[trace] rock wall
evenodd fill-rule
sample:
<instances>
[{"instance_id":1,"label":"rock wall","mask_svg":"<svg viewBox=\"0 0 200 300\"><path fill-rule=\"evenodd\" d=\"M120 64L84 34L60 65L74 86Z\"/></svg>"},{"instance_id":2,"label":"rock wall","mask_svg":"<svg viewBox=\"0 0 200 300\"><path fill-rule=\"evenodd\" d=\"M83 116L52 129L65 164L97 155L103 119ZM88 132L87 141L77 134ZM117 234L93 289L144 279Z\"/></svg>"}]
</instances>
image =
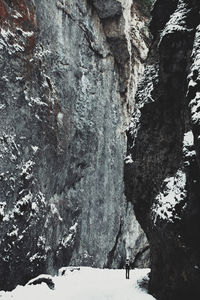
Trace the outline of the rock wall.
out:
<instances>
[{"instance_id":1,"label":"rock wall","mask_svg":"<svg viewBox=\"0 0 200 300\"><path fill-rule=\"evenodd\" d=\"M60 0L0 0L0 64L1 68L0 89L0 212L0 289L11 289L19 283L24 284L31 278L46 272L53 274L62 266L79 264L100 267L120 267L124 262L125 256L130 254L135 255L146 245L146 239L136 220L131 221L129 217L134 218L132 206L128 205L123 195L123 172L126 137L124 132L130 117L130 106L138 79L143 71L143 64L147 54L149 45L149 34L146 28L147 17L141 13L136 4L130 1ZM135 227L138 234L130 238Z\"/></svg>"},{"instance_id":2,"label":"rock wall","mask_svg":"<svg viewBox=\"0 0 200 300\"><path fill-rule=\"evenodd\" d=\"M199 140L199 127L200 63L199 29L200 17L200 1L174 0L167 1L157 0L152 14L153 18L150 26L153 37L153 42L143 78L140 82L136 96L136 103L128 133L128 160L125 167L125 174L126 196L134 205L136 216L147 235L151 251L151 268L150 291L158 300L198 299L200 295L200 279L199 275L200 257L200 241L198 235L200 215L199 196L200 189Z\"/></svg>"}]
</instances>

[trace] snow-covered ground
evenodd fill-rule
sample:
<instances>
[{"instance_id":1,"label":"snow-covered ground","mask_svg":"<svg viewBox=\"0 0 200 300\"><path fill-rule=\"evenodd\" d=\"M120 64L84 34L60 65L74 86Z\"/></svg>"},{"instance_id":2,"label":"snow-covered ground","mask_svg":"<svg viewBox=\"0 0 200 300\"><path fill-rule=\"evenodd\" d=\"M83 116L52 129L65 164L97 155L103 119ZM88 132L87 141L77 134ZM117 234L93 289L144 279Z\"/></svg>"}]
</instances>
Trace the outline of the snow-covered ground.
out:
<instances>
[{"instance_id":1,"label":"snow-covered ground","mask_svg":"<svg viewBox=\"0 0 200 300\"><path fill-rule=\"evenodd\" d=\"M10 299L15 300L41 300L103 300L153 300L154 298L139 287L138 282L139 282L148 275L149 269L139 269L131 270L129 280L125 280L125 271L123 270L94 269L94 268L81 267L80 270L71 271L71 268L67 268L65 274L62 276L57 276L52 278L55 285L55 290L50 289L45 283L43 283L36 285L26 285L25 287L19 286L11 292L0 292L0 299L6 300Z\"/></svg>"}]
</instances>

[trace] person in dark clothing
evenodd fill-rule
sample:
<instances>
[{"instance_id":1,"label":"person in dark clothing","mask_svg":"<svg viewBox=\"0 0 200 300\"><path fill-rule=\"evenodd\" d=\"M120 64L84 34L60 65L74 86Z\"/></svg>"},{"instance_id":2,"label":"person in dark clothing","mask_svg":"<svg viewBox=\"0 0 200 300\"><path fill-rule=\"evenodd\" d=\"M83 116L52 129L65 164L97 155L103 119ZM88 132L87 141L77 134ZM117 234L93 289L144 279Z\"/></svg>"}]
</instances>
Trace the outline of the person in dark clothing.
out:
<instances>
[{"instance_id":1,"label":"person in dark clothing","mask_svg":"<svg viewBox=\"0 0 200 300\"><path fill-rule=\"evenodd\" d=\"M125 263L126 273L126 279L129 279L130 271L130 260L128 259L126 259L126 265Z\"/></svg>"}]
</instances>

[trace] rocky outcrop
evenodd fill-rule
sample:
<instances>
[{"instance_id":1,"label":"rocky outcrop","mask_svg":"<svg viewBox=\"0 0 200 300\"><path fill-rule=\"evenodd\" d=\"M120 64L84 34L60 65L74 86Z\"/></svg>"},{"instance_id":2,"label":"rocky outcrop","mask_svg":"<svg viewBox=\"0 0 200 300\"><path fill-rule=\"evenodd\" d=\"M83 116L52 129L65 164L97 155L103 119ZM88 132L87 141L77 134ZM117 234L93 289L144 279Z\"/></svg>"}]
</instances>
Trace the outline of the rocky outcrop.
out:
<instances>
[{"instance_id":1,"label":"rocky outcrop","mask_svg":"<svg viewBox=\"0 0 200 300\"><path fill-rule=\"evenodd\" d=\"M147 235L151 251L151 265L150 292L160 300L195 299L199 298L200 292L199 268L200 264L200 242L198 236L198 232L200 216L199 197L200 187L199 166L199 105L200 83L199 55L200 51L199 40L199 21L200 5L199 1L179 0L163 1L157 0L153 12L153 18L151 24L151 31L154 37L144 76L140 83L136 97L136 103L128 133L128 158L125 168L126 197L134 204L136 216Z\"/></svg>"},{"instance_id":2,"label":"rocky outcrop","mask_svg":"<svg viewBox=\"0 0 200 300\"><path fill-rule=\"evenodd\" d=\"M122 10L122 6L121 1L115 0L99 0L101 1L95 0L90 0L90 1L96 9L98 15L101 20L110 18L121 17L123 13Z\"/></svg>"},{"instance_id":3,"label":"rocky outcrop","mask_svg":"<svg viewBox=\"0 0 200 300\"><path fill-rule=\"evenodd\" d=\"M142 231L134 218L134 226L128 218L133 216L132 207L128 206L123 195L123 162L126 145L126 138L124 132L130 117L130 102L133 98L138 79L143 71L143 64L147 54L149 45L149 34L146 28L147 17L141 13L136 4L132 5L132 1L46 0L41 1L27 0L0 0L0 63L1 67L0 94L0 231L0 289L12 289L18 283L23 284L39 274L46 273L54 274L61 266L72 265L80 265L118 267L123 264L127 252L136 255L147 243ZM141 236L130 239L127 232L133 232L135 227ZM131 79L134 75L134 85Z\"/></svg>"}]
</instances>

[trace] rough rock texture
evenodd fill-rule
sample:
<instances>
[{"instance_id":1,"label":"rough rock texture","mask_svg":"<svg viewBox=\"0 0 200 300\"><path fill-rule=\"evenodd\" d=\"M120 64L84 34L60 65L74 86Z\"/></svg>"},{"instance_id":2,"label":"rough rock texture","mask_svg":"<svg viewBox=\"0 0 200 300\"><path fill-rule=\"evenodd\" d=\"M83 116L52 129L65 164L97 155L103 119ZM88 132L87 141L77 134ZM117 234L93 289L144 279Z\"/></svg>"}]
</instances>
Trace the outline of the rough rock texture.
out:
<instances>
[{"instance_id":1,"label":"rough rock texture","mask_svg":"<svg viewBox=\"0 0 200 300\"><path fill-rule=\"evenodd\" d=\"M149 43L149 34L146 28L147 18L140 13L136 5L129 1L44 0L40 1L28 0L0 0L0 64L1 68L0 89L0 274L0 289L12 289L18 283L22 284L41 273L55 273L57 269L68 264L79 265L118 267L123 265L126 254L135 255L146 246L146 239L135 219L131 222L129 218L134 218L132 206L128 205L123 195L123 163L126 141L124 130L129 120L130 106L138 79L143 71L143 63L148 51ZM134 227L138 233L131 238L129 233L134 232ZM135 83L130 82L134 73ZM141 263L146 264L146 257Z\"/></svg>"},{"instance_id":2,"label":"rough rock texture","mask_svg":"<svg viewBox=\"0 0 200 300\"><path fill-rule=\"evenodd\" d=\"M151 270L150 290L159 300L200 299L200 241L199 237L200 215L200 167L199 153L200 115L199 111L200 101L200 2L193 0L172 0L168 1L158 0L154 7L151 25L151 31L154 37L144 76L138 88L135 107L130 127L128 131L128 162L125 167L126 196L134 205L136 216L147 235L151 251Z\"/></svg>"}]
</instances>

